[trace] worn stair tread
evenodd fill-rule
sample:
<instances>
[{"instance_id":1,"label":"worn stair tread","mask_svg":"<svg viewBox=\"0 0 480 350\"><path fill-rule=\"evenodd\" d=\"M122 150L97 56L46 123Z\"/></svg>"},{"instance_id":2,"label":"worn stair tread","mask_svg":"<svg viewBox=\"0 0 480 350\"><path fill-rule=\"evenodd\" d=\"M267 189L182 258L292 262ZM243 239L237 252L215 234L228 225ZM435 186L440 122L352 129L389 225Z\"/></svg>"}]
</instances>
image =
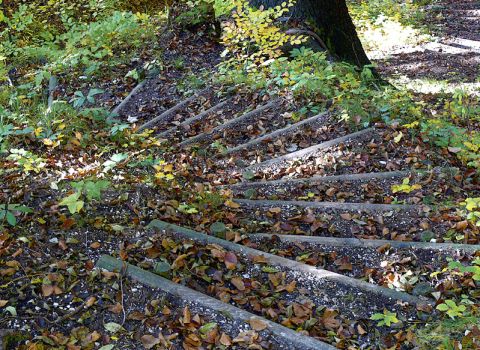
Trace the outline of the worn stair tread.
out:
<instances>
[{"instance_id":1,"label":"worn stair tread","mask_svg":"<svg viewBox=\"0 0 480 350\"><path fill-rule=\"evenodd\" d=\"M338 247L351 247L374 248L382 247L387 245L397 249L415 249L424 250L447 251L462 251L470 253L474 253L480 250L480 245L448 243L424 242L385 240L375 240L369 239L347 238L326 237L316 236L286 235L280 234L258 233L254 233L247 236L254 239L270 239L273 237L278 237L282 242L295 243L305 243L317 245L324 245Z\"/></svg>"},{"instance_id":2,"label":"worn stair tread","mask_svg":"<svg viewBox=\"0 0 480 350\"><path fill-rule=\"evenodd\" d=\"M364 203L334 202L321 202L286 200L261 200L239 199L234 199L234 201L242 206L253 208L264 207L264 208L287 207L298 207L307 208L326 209L337 210L370 212L415 211L415 212L421 210L424 206L420 205L402 204L386 204Z\"/></svg>"},{"instance_id":3,"label":"worn stair tread","mask_svg":"<svg viewBox=\"0 0 480 350\"><path fill-rule=\"evenodd\" d=\"M329 176L315 175L309 178L286 178L279 180L242 182L232 185L223 185L222 188L230 190L235 197L243 199L294 200L303 200L311 202L363 202L385 204L393 203L406 204L421 204L427 197L429 203L441 203L448 199L454 201L463 198L462 192L458 192L461 183L453 177L458 173L458 169L437 167L430 169L412 169L397 171L337 175ZM404 181L408 182L406 189L402 190Z\"/></svg>"},{"instance_id":4,"label":"worn stair tread","mask_svg":"<svg viewBox=\"0 0 480 350\"><path fill-rule=\"evenodd\" d=\"M250 320L254 319L262 322L268 326L264 332L271 332L274 339L278 337L276 346L280 349L291 349L332 350L336 348L313 338L294 331L281 325L224 302L179 284L173 282L160 276L130 264L127 264L118 259L104 254L98 261L96 265L98 267L112 272L116 271L119 272L124 271L125 275L137 281L142 284L155 288L191 303L194 303L203 307L207 310L212 310L218 313L226 313L232 316L234 320L244 322L243 326L248 328Z\"/></svg>"},{"instance_id":5,"label":"worn stair tread","mask_svg":"<svg viewBox=\"0 0 480 350\"><path fill-rule=\"evenodd\" d=\"M196 92L191 96L183 100L154 118L141 125L137 130L138 133L146 129L152 128L152 127L165 121L171 117L175 115L175 113L184 108L208 91L209 91L209 87Z\"/></svg>"},{"instance_id":6,"label":"worn stair tread","mask_svg":"<svg viewBox=\"0 0 480 350\"><path fill-rule=\"evenodd\" d=\"M221 185L222 188L227 188L233 190L236 192L253 188L260 188L284 186L291 186L307 184L311 185L329 183L338 183L346 181L353 182L363 182L371 180L391 179L402 178L415 172L415 170L404 170L402 171L396 171L372 173L347 174L326 176L316 175L306 178L285 178L277 180L257 181L244 181L229 185Z\"/></svg>"},{"instance_id":7,"label":"worn stair tread","mask_svg":"<svg viewBox=\"0 0 480 350\"><path fill-rule=\"evenodd\" d=\"M325 142L303 150L308 150L306 155L292 153L250 166L243 169L243 177L252 180L275 180L283 178L302 178L318 175L335 175L359 173L396 171L411 168L427 169L445 164L445 160L427 144L412 143L411 139L400 143L394 139L399 136L404 137L400 131L377 125L371 133L364 134L352 139L332 145L327 143L325 148L321 147Z\"/></svg>"},{"instance_id":8,"label":"worn stair tread","mask_svg":"<svg viewBox=\"0 0 480 350\"><path fill-rule=\"evenodd\" d=\"M228 250L242 254L246 256L263 256L266 260L268 264L289 270L293 273L300 274L302 278L311 279L320 282L324 280L355 288L367 293L371 293L388 299L399 300L416 305L422 305L429 304L431 301L418 298L411 295L382 287L329 271L304 264L238 244L215 237L183 227L158 220L153 220L148 227L157 229L168 233L172 233L179 237L196 241L203 244L216 244Z\"/></svg>"},{"instance_id":9,"label":"worn stair tread","mask_svg":"<svg viewBox=\"0 0 480 350\"><path fill-rule=\"evenodd\" d=\"M296 132L303 127L316 123L325 122L329 116L328 112L324 112L301 121L276 130L260 137L254 139L245 143L232 148L228 148L225 155L230 155L240 151L249 149L261 143L268 141L273 140L278 137L288 135Z\"/></svg>"},{"instance_id":10,"label":"worn stair tread","mask_svg":"<svg viewBox=\"0 0 480 350\"><path fill-rule=\"evenodd\" d=\"M245 168L245 172L254 172L262 170L266 168L291 161L298 161L311 156L321 151L340 144L358 140L359 139L372 135L376 132L376 128L368 128L363 130L353 133L331 140L297 151L278 157L270 159L260 163L249 166Z\"/></svg>"},{"instance_id":11,"label":"worn stair tread","mask_svg":"<svg viewBox=\"0 0 480 350\"><path fill-rule=\"evenodd\" d=\"M271 101L258 107L252 111L241 115L228 121L227 122L216 127L210 131L191 137L181 142L178 146L181 148L194 144L207 142L209 140L215 135L217 135L225 130L227 130L252 119L261 113L276 106L281 99L280 98L276 98Z\"/></svg>"},{"instance_id":12,"label":"worn stair tread","mask_svg":"<svg viewBox=\"0 0 480 350\"><path fill-rule=\"evenodd\" d=\"M287 185L307 184L311 185L329 183L354 182L363 182L372 180L393 179L403 178L412 175L418 177L422 177L427 176L430 172L454 175L458 173L459 169L454 167L437 167L433 169L412 169L395 171L381 172L358 173L354 174L346 174L325 176L315 175L310 177L300 178L285 178L277 180L257 181L244 181L228 185L221 185L220 187L235 190L243 190L251 188L272 187Z\"/></svg>"},{"instance_id":13,"label":"worn stair tread","mask_svg":"<svg viewBox=\"0 0 480 350\"><path fill-rule=\"evenodd\" d=\"M226 105L233 100L233 97L220 102L206 110L192 117L185 120L178 125L170 128L156 135L157 138L164 138L174 133L183 127L187 126L197 121L201 120L210 114L222 108Z\"/></svg>"},{"instance_id":14,"label":"worn stair tread","mask_svg":"<svg viewBox=\"0 0 480 350\"><path fill-rule=\"evenodd\" d=\"M134 88L111 112L112 117L113 116L118 116L121 112L123 109L138 92L142 90L146 84L148 80L149 79L146 79L142 81L136 86Z\"/></svg>"}]
</instances>

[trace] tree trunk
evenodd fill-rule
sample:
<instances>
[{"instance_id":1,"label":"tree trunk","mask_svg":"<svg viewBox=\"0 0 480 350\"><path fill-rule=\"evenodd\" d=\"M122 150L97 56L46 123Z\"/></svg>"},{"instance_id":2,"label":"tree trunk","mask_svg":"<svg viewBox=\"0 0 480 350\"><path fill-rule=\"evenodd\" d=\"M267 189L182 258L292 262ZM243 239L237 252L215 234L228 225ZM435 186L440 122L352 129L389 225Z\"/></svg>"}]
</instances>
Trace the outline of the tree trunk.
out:
<instances>
[{"instance_id":1,"label":"tree trunk","mask_svg":"<svg viewBox=\"0 0 480 350\"><path fill-rule=\"evenodd\" d=\"M289 13L290 19L300 21L307 24L314 32L320 36L328 48L331 53L343 60L362 67L371 63L366 54L359 39L353 22L349 14L347 5L345 0L298 0ZM250 0L252 5L258 7L262 5L267 8L279 5L286 0Z\"/></svg>"}]
</instances>

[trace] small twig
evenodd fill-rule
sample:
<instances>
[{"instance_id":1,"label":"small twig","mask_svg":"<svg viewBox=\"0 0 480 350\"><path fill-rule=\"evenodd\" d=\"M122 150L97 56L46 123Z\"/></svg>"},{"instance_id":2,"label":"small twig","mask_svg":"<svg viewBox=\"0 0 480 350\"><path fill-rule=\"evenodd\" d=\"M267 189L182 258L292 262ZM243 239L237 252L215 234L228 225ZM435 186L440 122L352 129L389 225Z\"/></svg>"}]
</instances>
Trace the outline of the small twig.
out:
<instances>
[{"instance_id":1,"label":"small twig","mask_svg":"<svg viewBox=\"0 0 480 350\"><path fill-rule=\"evenodd\" d=\"M23 279L28 278L34 277L37 276L42 276L46 275L43 273L36 273L36 274L21 276L14 279L6 283L7 284L0 285L0 288L5 288L9 286L11 284Z\"/></svg>"},{"instance_id":2,"label":"small twig","mask_svg":"<svg viewBox=\"0 0 480 350\"><path fill-rule=\"evenodd\" d=\"M313 37L320 45L324 50L328 52L329 51L328 48L324 42L320 37L319 35L314 32L310 30L294 28L293 28L286 31L286 34L290 35L303 34Z\"/></svg>"},{"instance_id":3,"label":"small twig","mask_svg":"<svg viewBox=\"0 0 480 350\"><path fill-rule=\"evenodd\" d=\"M126 314L124 304L124 299L123 282L123 278L126 274L128 268L127 264L123 261L122 269L120 275L119 273L120 285L121 299L122 315L122 319L121 326L123 326L126 320Z\"/></svg>"},{"instance_id":4,"label":"small twig","mask_svg":"<svg viewBox=\"0 0 480 350\"><path fill-rule=\"evenodd\" d=\"M52 322L50 323L57 324L58 324L73 316L81 311L87 303L88 299L86 299L83 303L78 306L72 311L56 319L56 320Z\"/></svg>"}]
</instances>

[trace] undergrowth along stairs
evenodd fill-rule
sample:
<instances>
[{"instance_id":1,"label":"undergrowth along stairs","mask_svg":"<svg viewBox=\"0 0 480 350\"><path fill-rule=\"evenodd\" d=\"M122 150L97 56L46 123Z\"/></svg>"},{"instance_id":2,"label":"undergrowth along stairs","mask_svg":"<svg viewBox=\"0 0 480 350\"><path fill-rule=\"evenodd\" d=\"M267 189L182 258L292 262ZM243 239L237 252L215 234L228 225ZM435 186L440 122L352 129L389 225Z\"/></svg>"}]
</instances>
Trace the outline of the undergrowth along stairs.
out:
<instances>
[{"instance_id":1,"label":"undergrowth along stairs","mask_svg":"<svg viewBox=\"0 0 480 350\"><path fill-rule=\"evenodd\" d=\"M376 324L369 319L373 313L382 313L384 309L393 310L402 322L394 330L382 326L379 336L408 329L409 323L432 316L434 303L429 288L404 289L394 280L389 289L381 275L392 262L404 261L418 266L437 265L445 261L447 255L473 258L480 246L472 244L439 243L451 227L434 216L440 210L449 210L437 205L430 205L411 193L421 188L424 194L435 193L442 184L457 181L458 169L448 167L441 157L399 137L395 129L380 123L363 128L340 122L332 111L298 114L302 105L279 96L264 96L240 92L218 95L213 88L206 88L195 93L142 124L137 131L152 129L160 140L169 144L173 150L172 157L191 152L204 172L214 174L221 168L222 172L214 182L219 190L230 191L234 196L232 208L240 219L231 228L234 242L185 227L155 220L148 227L163 237L192 241L206 251L214 249L216 255L235 253L235 263L246 267L241 273L249 280L276 284L282 303L296 306L293 314L299 323L283 320L271 309L249 303L242 299L228 299L206 287L193 275L194 283L176 288L169 282L134 266L128 267L127 275L144 283L202 304L207 309L230 310L236 321L245 323L254 316L260 318L269 339L277 339L277 348L300 349L331 349L314 324L303 330L306 315L312 318L325 308L336 310L334 321L346 326L359 344L376 344L379 335L373 335ZM231 288L247 299L256 295L257 284L246 285L240 281L232 279ZM97 266L111 270L119 270L121 263L110 257L103 257ZM365 274L368 269L377 269L380 273ZM290 329L303 329L295 337ZM314 313L299 311L305 307ZM286 286L276 278L291 283ZM311 258L321 253L322 258Z\"/></svg>"}]
</instances>

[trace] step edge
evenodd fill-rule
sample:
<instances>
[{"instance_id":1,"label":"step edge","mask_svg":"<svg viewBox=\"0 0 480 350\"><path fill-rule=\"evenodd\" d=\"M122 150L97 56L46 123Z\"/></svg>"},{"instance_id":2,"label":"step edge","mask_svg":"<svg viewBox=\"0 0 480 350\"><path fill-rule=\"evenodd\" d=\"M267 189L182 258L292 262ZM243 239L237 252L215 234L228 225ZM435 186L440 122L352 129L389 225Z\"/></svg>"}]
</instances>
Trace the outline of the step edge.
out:
<instances>
[{"instance_id":1,"label":"step edge","mask_svg":"<svg viewBox=\"0 0 480 350\"><path fill-rule=\"evenodd\" d=\"M209 244L217 244L227 249L238 252L245 255L262 255L268 259L270 264L280 266L289 269L293 272L305 272L319 281L323 279L346 284L364 291L382 295L382 296L396 300L400 300L417 305L423 305L432 303L432 300L423 300L412 295L383 287L349 277L333 272L304 264L299 262L268 253L225 240L183 227L155 219L146 228L154 228L179 235L185 238L190 239Z\"/></svg>"},{"instance_id":2,"label":"step edge","mask_svg":"<svg viewBox=\"0 0 480 350\"><path fill-rule=\"evenodd\" d=\"M273 138L284 135L286 131L295 132L299 128L310 123L318 121L322 121L322 118L327 119L330 114L327 110L323 112L311 117L290 125L280 129L278 129L268 134L259 137L237 146L232 148L227 149L225 155L228 155L237 152L241 150L247 149L270 138Z\"/></svg>"},{"instance_id":3,"label":"step edge","mask_svg":"<svg viewBox=\"0 0 480 350\"><path fill-rule=\"evenodd\" d=\"M361 137L375 132L377 128L371 127L344 136L327 141L321 143L316 145L312 146L293 152L287 154L282 156L269 159L260 163L251 165L245 168L244 167L244 171L252 171L252 172L260 170L271 165L291 160L292 161L301 159L309 156L323 149L329 148L336 145L346 141L352 141L357 139Z\"/></svg>"},{"instance_id":4,"label":"step edge","mask_svg":"<svg viewBox=\"0 0 480 350\"><path fill-rule=\"evenodd\" d=\"M199 120L211 113L221 108L229 102L232 101L233 97L231 97L220 102L208 109L190 118L189 118L182 122L178 125L168 129L156 135L157 138L160 138L165 137L176 131L180 128L186 125L190 125L193 121Z\"/></svg>"},{"instance_id":5,"label":"step edge","mask_svg":"<svg viewBox=\"0 0 480 350\"><path fill-rule=\"evenodd\" d=\"M425 205L405 204L384 204L368 203L346 202L319 202L307 201L263 200L238 199L234 197L233 201L241 205L255 207L262 207L293 206L308 208L316 208L320 209L323 208L327 209L361 211L392 211L420 209Z\"/></svg>"},{"instance_id":6,"label":"step edge","mask_svg":"<svg viewBox=\"0 0 480 350\"><path fill-rule=\"evenodd\" d=\"M261 113L267 109L271 108L282 99L278 97L260 106L249 112L245 113L222 124L216 127L210 131L202 133L187 139L178 144L179 147L182 148L197 142L202 142L210 136L216 134L214 133L220 132L227 128L231 125Z\"/></svg>"},{"instance_id":7,"label":"step edge","mask_svg":"<svg viewBox=\"0 0 480 350\"><path fill-rule=\"evenodd\" d=\"M417 242L413 241L374 240L370 239L348 238L312 236L279 234L261 233L252 233L247 236L256 239L260 239L265 238L270 239L274 236L279 238L281 241L291 243L303 243L334 246L343 247L376 248L384 246L388 243L392 248L401 249L406 249L410 248L414 249L448 251L460 250L474 253L480 250L480 245L452 243Z\"/></svg>"},{"instance_id":8,"label":"step edge","mask_svg":"<svg viewBox=\"0 0 480 350\"><path fill-rule=\"evenodd\" d=\"M272 321L216 299L207 295L169 280L131 264L125 264L126 268L125 275L145 285L155 288L191 303L199 304L203 307L218 312L226 311L232 315L237 319L247 324L250 319L258 319L264 322L268 325L268 330L275 336L282 338L288 347L293 343L299 350L304 349L332 350L336 348L324 342L319 341L312 337L301 334ZM124 267L124 263L120 260L108 255L102 255L97 262L96 267L111 271L121 271Z\"/></svg>"},{"instance_id":9,"label":"step edge","mask_svg":"<svg viewBox=\"0 0 480 350\"><path fill-rule=\"evenodd\" d=\"M194 92L191 96L181 101L164 112L143 124L136 130L137 133L149 128L159 123L177 111L183 108L195 100L209 90L208 87L198 91Z\"/></svg>"}]
</instances>

